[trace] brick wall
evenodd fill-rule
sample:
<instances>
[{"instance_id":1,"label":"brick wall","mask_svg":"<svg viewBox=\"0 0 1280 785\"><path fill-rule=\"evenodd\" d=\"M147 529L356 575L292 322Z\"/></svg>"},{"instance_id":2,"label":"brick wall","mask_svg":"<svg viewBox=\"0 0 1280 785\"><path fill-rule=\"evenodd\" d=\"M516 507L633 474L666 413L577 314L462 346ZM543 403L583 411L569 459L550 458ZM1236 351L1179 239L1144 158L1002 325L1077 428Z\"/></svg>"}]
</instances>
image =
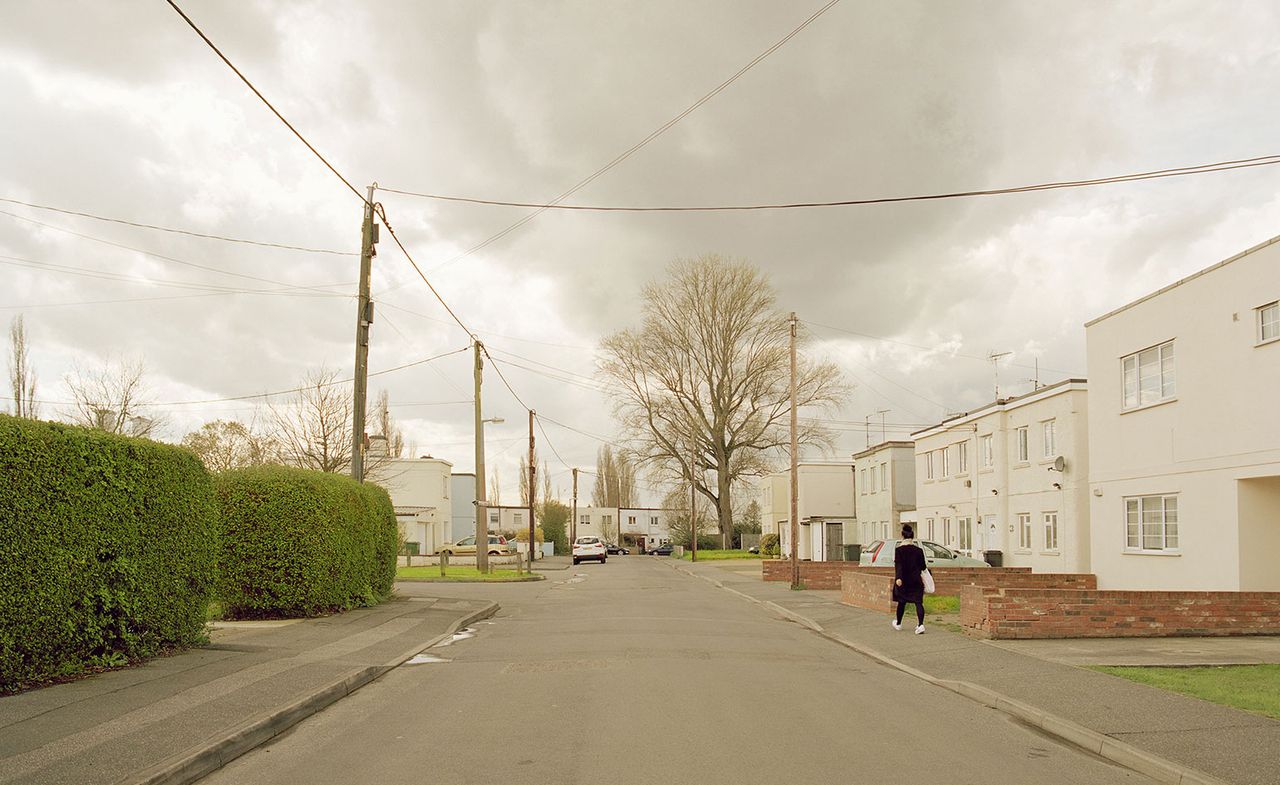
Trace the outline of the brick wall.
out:
<instances>
[{"instance_id":1,"label":"brick wall","mask_svg":"<svg viewBox=\"0 0 1280 785\"><path fill-rule=\"evenodd\" d=\"M997 588L970 586L961 591L961 624L970 635L988 638L1025 638L1213 636L1264 634L1280 634L1280 592L1198 592L1110 591L1037 588Z\"/></svg>"},{"instance_id":2,"label":"brick wall","mask_svg":"<svg viewBox=\"0 0 1280 785\"><path fill-rule=\"evenodd\" d=\"M845 572L841 578L841 603L877 611L893 613L895 608L891 594L894 577L892 572L879 568Z\"/></svg>"},{"instance_id":3,"label":"brick wall","mask_svg":"<svg viewBox=\"0 0 1280 785\"><path fill-rule=\"evenodd\" d=\"M841 576L844 572L860 570L857 562L832 561L824 562L801 561L799 564L802 583L809 589L839 590L841 586ZM762 570L762 576L765 581L774 581L791 582L791 562L787 560L764 560Z\"/></svg>"},{"instance_id":4,"label":"brick wall","mask_svg":"<svg viewBox=\"0 0 1280 785\"><path fill-rule=\"evenodd\" d=\"M1096 576L1090 574L1034 573L1027 568L938 568L931 571L935 578L936 595L961 596L961 610L963 619L965 589L1027 588L1032 589L1096 589ZM842 603L877 610L892 609L891 591L894 574L892 568L864 568L853 573L846 572L842 579Z\"/></svg>"}]
</instances>

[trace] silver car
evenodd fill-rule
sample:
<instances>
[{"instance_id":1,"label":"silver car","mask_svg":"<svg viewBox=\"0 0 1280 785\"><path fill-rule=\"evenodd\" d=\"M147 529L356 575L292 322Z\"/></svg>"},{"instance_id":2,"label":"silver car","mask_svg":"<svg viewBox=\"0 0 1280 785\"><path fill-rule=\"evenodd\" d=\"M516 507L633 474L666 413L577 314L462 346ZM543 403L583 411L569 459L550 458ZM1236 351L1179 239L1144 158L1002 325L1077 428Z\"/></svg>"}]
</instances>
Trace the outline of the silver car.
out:
<instances>
[{"instance_id":1,"label":"silver car","mask_svg":"<svg viewBox=\"0 0 1280 785\"><path fill-rule=\"evenodd\" d=\"M924 551L927 565L943 567L990 567L985 561L965 556L931 541L917 540L915 541ZM859 563L865 566L893 566L896 547L904 541L896 539L872 541L861 553Z\"/></svg>"}]
</instances>

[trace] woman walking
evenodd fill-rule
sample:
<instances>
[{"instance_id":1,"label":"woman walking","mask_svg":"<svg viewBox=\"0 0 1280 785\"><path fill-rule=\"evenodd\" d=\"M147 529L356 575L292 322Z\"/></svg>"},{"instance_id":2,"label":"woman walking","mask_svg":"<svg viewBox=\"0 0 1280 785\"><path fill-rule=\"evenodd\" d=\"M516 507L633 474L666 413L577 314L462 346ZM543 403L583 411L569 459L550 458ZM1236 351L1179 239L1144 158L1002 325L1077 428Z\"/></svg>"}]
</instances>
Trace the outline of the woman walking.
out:
<instances>
[{"instance_id":1,"label":"woman walking","mask_svg":"<svg viewBox=\"0 0 1280 785\"><path fill-rule=\"evenodd\" d=\"M922 574L927 567L923 549L913 538L913 528L908 524L904 524L901 533L904 540L895 548L895 580L892 596L897 603L896 618L892 625L895 630L901 630L905 608L908 603L915 604L918 623L915 630L915 634L923 634L925 630L923 601L924 589Z\"/></svg>"}]
</instances>

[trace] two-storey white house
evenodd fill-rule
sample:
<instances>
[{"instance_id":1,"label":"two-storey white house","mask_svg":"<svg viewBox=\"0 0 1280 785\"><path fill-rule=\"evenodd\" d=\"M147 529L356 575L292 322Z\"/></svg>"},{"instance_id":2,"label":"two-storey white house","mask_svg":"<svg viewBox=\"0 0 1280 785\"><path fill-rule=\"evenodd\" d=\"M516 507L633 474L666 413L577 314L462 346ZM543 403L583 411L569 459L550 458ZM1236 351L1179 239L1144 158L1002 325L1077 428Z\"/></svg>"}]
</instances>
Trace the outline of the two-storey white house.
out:
<instances>
[{"instance_id":1,"label":"two-storey white house","mask_svg":"<svg viewBox=\"0 0 1280 785\"><path fill-rule=\"evenodd\" d=\"M451 473L452 464L446 460L426 456L416 459L390 459L379 470L379 484L386 488L391 498L402 536L410 553L433 555L439 547L453 541L452 522ZM464 499L460 503L470 505L471 499Z\"/></svg>"},{"instance_id":2,"label":"two-storey white house","mask_svg":"<svg viewBox=\"0 0 1280 785\"><path fill-rule=\"evenodd\" d=\"M1279 236L1085 324L1092 397L1090 404L1092 567L1104 589L1280 591L1280 240Z\"/></svg>"},{"instance_id":3,"label":"two-storey white house","mask_svg":"<svg viewBox=\"0 0 1280 785\"><path fill-rule=\"evenodd\" d=\"M842 560L843 544L857 542L853 464L849 463L800 463L797 468L799 536L798 541L798 557L803 560L824 561ZM767 475L760 484L760 497L762 532L779 534L782 555L790 555L790 471L786 470Z\"/></svg>"},{"instance_id":4,"label":"two-storey white house","mask_svg":"<svg viewBox=\"0 0 1280 785\"><path fill-rule=\"evenodd\" d=\"M1016 397L1002 399L915 433L918 536L981 559L985 551L1000 551L1004 566L1026 566L1042 572L1088 572L1090 563L1090 510L1088 491L1090 452L1088 421L1089 402L1084 379L1068 379Z\"/></svg>"},{"instance_id":5,"label":"two-storey white house","mask_svg":"<svg viewBox=\"0 0 1280 785\"><path fill-rule=\"evenodd\" d=\"M916 510L916 462L913 441L886 441L853 455L855 475L856 510L858 542L865 545L875 540L899 536L903 513Z\"/></svg>"},{"instance_id":6,"label":"two-storey white house","mask_svg":"<svg viewBox=\"0 0 1280 785\"><path fill-rule=\"evenodd\" d=\"M636 547L644 550L672 542L668 523L672 514L685 512L660 508L638 507L623 508L611 507L579 507L575 537L595 536L612 543L618 543L626 547Z\"/></svg>"}]
</instances>

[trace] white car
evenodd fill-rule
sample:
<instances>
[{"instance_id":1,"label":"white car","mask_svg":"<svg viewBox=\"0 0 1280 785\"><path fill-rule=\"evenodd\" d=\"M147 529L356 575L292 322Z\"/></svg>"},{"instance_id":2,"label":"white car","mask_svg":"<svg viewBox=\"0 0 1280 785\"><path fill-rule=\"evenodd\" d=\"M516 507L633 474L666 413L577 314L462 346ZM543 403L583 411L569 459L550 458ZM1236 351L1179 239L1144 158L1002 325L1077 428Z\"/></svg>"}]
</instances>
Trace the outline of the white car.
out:
<instances>
[{"instance_id":1,"label":"white car","mask_svg":"<svg viewBox=\"0 0 1280 785\"><path fill-rule=\"evenodd\" d=\"M573 563L576 565L583 561L597 560L603 565L607 560L607 552L605 544L597 537L579 537L573 545L572 550Z\"/></svg>"}]
</instances>

